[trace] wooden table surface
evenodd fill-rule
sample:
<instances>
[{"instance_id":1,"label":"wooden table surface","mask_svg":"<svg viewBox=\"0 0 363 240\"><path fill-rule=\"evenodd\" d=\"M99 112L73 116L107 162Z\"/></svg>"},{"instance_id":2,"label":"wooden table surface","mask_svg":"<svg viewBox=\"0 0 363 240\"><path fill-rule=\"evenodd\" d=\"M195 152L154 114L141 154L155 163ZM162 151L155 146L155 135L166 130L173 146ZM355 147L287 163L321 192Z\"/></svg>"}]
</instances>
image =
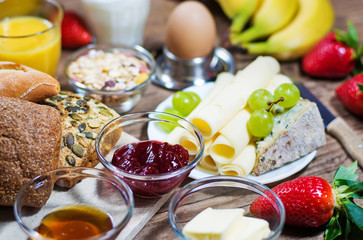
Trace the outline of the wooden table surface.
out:
<instances>
[{"instance_id":1,"label":"wooden table surface","mask_svg":"<svg viewBox=\"0 0 363 240\"><path fill-rule=\"evenodd\" d=\"M334 95L334 89L345 80L330 80L312 79L302 73L300 67L300 61L295 61L282 63L282 72L294 78L303 81L311 90L327 107L334 115L342 117L361 139L363 138L363 119L352 115L346 110ZM319 148L315 158L306 168L289 178L290 179L302 176L313 175L322 177L332 183L333 176L338 166L351 164L352 160L347 154L338 141L327 134L325 146ZM152 52L156 52L164 45L166 21L170 12L180 1L174 0L151 0L152 4L150 13L145 31L145 38L143 46ZM363 43L363 0L351 0L347 1L335 0L331 0L335 10L335 23L334 27L346 30L346 21L351 19L356 26ZM168 201L145 226L134 239L175 239L168 221L167 214ZM164 89L155 85L151 85L147 90L144 96L131 112L150 110L154 110L159 103L175 92ZM283 231L280 239L323 239L323 228L313 229L301 229L286 226ZM221 38L227 31L229 24L228 20L221 11L215 1L214 0L204 1L213 14L216 21L218 34L217 45L221 43ZM236 66L236 70L239 70L251 62L255 57L236 53L233 54ZM72 51L63 51L62 57L57 77L61 84L63 89L70 89L65 80L63 74L63 67L64 61ZM79 1L75 0L62 0L65 10L74 9L82 14L82 10L79 6ZM358 171L360 181L363 181L363 174L361 168ZM267 185L270 187L274 187L277 183ZM187 179L184 184L193 180Z\"/></svg>"}]
</instances>

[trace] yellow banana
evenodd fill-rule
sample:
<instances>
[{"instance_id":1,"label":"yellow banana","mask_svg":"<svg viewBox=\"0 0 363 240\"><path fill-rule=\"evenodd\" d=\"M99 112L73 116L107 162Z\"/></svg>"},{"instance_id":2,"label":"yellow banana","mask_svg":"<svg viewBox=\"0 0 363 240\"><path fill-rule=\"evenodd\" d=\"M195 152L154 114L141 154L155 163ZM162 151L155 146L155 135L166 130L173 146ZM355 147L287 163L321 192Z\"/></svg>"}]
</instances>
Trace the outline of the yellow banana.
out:
<instances>
[{"instance_id":1,"label":"yellow banana","mask_svg":"<svg viewBox=\"0 0 363 240\"><path fill-rule=\"evenodd\" d=\"M247 5L248 6L253 2L258 2L261 0L216 0L220 6L225 15L230 19L233 19L235 16L244 11L243 9L245 9Z\"/></svg>"},{"instance_id":2,"label":"yellow banana","mask_svg":"<svg viewBox=\"0 0 363 240\"><path fill-rule=\"evenodd\" d=\"M230 30L232 34L231 36L232 36L237 33L240 33L248 21L253 15L259 7L262 0L240 0L240 2L244 2L244 4L237 14L234 15L232 19L232 24L231 22ZM223 0L218 0L221 1Z\"/></svg>"},{"instance_id":3,"label":"yellow banana","mask_svg":"<svg viewBox=\"0 0 363 240\"><path fill-rule=\"evenodd\" d=\"M293 60L301 57L322 38L329 32L334 22L334 10L329 0L299 0L299 9L297 15L289 25L272 35L264 42L248 43L243 46L250 54L263 55L271 55L280 60Z\"/></svg>"},{"instance_id":4,"label":"yellow banana","mask_svg":"<svg viewBox=\"0 0 363 240\"><path fill-rule=\"evenodd\" d=\"M232 44L249 42L258 39L269 36L271 34L281 29L287 25L294 17L298 9L299 5L298 0L265 0L261 6L255 14L253 18L253 25L249 28L243 32L238 35L236 35L230 39Z\"/></svg>"}]
</instances>

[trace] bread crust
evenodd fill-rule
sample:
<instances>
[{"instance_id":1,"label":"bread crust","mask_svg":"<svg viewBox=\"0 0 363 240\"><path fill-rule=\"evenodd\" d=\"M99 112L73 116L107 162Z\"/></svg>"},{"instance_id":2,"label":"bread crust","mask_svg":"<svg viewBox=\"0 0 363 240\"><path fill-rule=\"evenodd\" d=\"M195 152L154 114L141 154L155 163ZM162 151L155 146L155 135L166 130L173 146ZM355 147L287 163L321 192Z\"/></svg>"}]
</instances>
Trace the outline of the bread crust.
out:
<instances>
[{"instance_id":1,"label":"bread crust","mask_svg":"<svg viewBox=\"0 0 363 240\"><path fill-rule=\"evenodd\" d=\"M48 106L44 106L34 103L14 98L0 96L0 205L7 206L12 206L18 192L24 184L41 173L59 168L59 158L62 134L61 119L58 111ZM46 193L43 192L28 199L28 205L33 206L42 205L47 199Z\"/></svg>"},{"instance_id":2,"label":"bread crust","mask_svg":"<svg viewBox=\"0 0 363 240\"><path fill-rule=\"evenodd\" d=\"M0 95L2 96L18 98L29 101L34 102L39 102L49 97L56 95L60 90L60 85L58 81L51 76L45 73L36 70L31 68L24 65L19 64L10 62L4 62L0 61Z\"/></svg>"}]
</instances>

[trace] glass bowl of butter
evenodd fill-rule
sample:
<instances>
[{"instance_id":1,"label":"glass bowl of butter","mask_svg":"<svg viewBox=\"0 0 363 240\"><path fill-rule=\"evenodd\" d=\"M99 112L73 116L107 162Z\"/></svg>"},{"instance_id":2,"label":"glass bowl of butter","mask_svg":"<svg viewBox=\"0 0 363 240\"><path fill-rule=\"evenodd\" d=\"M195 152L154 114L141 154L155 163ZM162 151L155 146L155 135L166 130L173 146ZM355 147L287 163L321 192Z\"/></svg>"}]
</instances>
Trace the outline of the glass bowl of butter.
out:
<instances>
[{"instance_id":1,"label":"glass bowl of butter","mask_svg":"<svg viewBox=\"0 0 363 240\"><path fill-rule=\"evenodd\" d=\"M255 181L245 178L233 176L214 176L199 179L189 183L176 192L170 201L168 217L174 233L179 239L187 240L208 239L237 239L241 240L248 239L260 240L265 239L271 240L278 239L282 231L285 221L285 209L279 197L270 189L266 186ZM264 199L264 203L268 205L269 214L257 214L259 209L258 206L252 206L254 201L259 197ZM264 207L263 211L268 209Z\"/></svg>"}]
</instances>

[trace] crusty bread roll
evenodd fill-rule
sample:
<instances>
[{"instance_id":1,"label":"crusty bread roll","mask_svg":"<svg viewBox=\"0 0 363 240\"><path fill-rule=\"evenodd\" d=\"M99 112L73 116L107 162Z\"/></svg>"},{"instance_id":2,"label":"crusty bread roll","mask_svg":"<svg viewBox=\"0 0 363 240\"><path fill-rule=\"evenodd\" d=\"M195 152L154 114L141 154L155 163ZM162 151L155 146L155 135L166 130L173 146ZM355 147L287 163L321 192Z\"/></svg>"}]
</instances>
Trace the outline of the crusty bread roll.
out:
<instances>
[{"instance_id":1,"label":"crusty bread roll","mask_svg":"<svg viewBox=\"0 0 363 240\"><path fill-rule=\"evenodd\" d=\"M44 172L59 168L59 159L62 137L62 133L61 118L59 112L54 108L14 98L0 96L0 206L12 206L18 192L25 183L40 174ZM30 196L27 200L27 205L32 206L42 206L46 201L48 196L46 192L37 192L34 196Z\"/></svg>"},{"instance_id":2,"label":"crusty bread roll","mask_svg":"<svg viewBox=\"0 0 363 240\"><path fill-rule=\"evenodd\" d=\"M9 62L4 62L0 61L0 96L19 98L25 100L33 102L39 102L43 100L48 97L56 95L60 90L60 85L58 81L51 76L45 73L36 70L26 66L20 64Z\"/></svg>"}]
</instances>

